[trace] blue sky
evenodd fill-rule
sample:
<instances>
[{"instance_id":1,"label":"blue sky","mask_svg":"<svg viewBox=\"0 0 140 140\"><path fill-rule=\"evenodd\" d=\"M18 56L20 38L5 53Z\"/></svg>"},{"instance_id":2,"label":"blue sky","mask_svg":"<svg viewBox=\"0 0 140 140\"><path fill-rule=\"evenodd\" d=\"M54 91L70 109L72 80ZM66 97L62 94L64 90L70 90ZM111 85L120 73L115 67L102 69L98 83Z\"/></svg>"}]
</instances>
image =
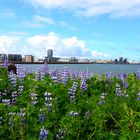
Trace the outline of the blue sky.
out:
<instances>
[{"instance_id":1,"label":"blue sky","mask_svg":"<svg viewBox=\"0 0 140 140\"><path fill-rule=\"evenodd\" d=\"M63 57L75 56L77 57L99 59L113 59L121 57L121 56L129 59L130 60L136 60L140 61L140 54L139 56L140 48L140 0L133 0L132 2L127 0L61 0L0 0L0 53L16 53L24 55L27 54L31 54L37 57L43 58L48 53L46 53L48 49L54 49L54 56Z\"/></svg>"}]
</instances>

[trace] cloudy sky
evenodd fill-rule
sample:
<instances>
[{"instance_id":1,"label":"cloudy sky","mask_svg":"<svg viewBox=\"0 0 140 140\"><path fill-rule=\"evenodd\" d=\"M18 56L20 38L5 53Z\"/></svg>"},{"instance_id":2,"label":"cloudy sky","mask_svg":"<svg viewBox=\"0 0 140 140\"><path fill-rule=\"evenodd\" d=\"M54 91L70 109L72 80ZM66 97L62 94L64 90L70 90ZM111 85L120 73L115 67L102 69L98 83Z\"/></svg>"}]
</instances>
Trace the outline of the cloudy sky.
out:
<instances>
[{"instance_id":1,"label":"cloudy sky","mask_svg":"<svg viewBox=\"0 0 140 140\"><path fill-rule=\"evenodd\" d=\"M54 56L59 57L66 57L73 56L86 58L105 59L112 59L117 58L122 56L131 60L140 60L140 4L140 0L0 0L0 53L16 53L24 55L27 54L31 54L37 57L44 58L47 54L48 49L54 49Z\"/></svg>"}]
</instances>

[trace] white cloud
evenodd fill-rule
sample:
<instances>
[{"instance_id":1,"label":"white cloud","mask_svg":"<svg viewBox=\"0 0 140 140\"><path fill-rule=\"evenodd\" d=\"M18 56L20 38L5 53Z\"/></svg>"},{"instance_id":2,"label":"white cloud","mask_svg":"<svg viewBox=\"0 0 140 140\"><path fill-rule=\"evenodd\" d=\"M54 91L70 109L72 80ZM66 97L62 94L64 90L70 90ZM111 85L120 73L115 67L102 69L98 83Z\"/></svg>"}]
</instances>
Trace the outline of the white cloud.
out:
<instances>
[{"instance_id":1,"label":"white cloud","mask_svg":"<svg viewBox=\"0 0 140 140\"><path fill-rule=\"evenodd\" d=\"M51 32L45 35L39 35L19 37L16 36L14 37L10 35L4 36L0 36L0 48L1 52L0 53L19 53L23 55L27 54L31 54L38 57L43 57L47 55L47 50L49 49L53 49L54 51L54 56L63 57L77 56L78 57L92 57L92 55L90 51L86 46L85 42L79 39L75 36L69 37L63 37L59 35L54 32ZM21 45L22 43L22 47Z\"/></svg>"},{"instance_id":2,"label":"white cloud","mask_svg":"<svg viewBox=\"0 0 140 140\"><path fill-rule=\"evenodd\" d=\"M51 18L38 15L34 15L30 20L26 20L22 22L21 21L21 25L24 25L24 27L33 28L41 28L48 25L55 24L55 21Z\"/></svg>"},{"instance_id":3,"label":"white cloud","mask_svg":"<svg viewBox=\"0 0 140 140\"><path fill-rule=\"evenodd\" d=\"M59 35L54 32L51 32L45 35L39 35L19 37L15 36L15 37L9 35L5 36L0 36L0 53L15 53L24 55L27 54L31 54L37 57L41 57L43 58L47 55L47 51L48 49L52 49L54 52L54 56L61 57L69 57L73 56L76 57L85 58L108 57L109 55L105 53L101 52L99 52L96 50L90 50L86 47L86 43L82 40L75 36L69 37L63 37ZM22 47L21 45L22 43Z\"/></svg>"},{"instance_id":4,"label":"white cloud","mask_svg":"<svg viewBox=\"0 0 140 140\"><path fill-rule=\"evenodd\" d=\"M20 49L18 45L18 43L20 39L19 37L14 37L4 36L0 36L0 52L3 53L18 53L19 49Z\"/></svg>"},{"instance_id":5,"label":"white cloud","mask_svg":"<svg viewBox=\"0 0 140 140\"><path fill-rule=\"evenodd\" d=\"M34 20L40 22L41 23L54 24L55 23L53 19L44 17L39 15L35 15L34 18Z\"/></svg>"},{"instance_id":6,"label":"white cloud","mask_svg":"<svg viewBox=\"0 0 140 140\"><path fill-rule=\"evenodd\" d=\"M11 11L3 10L4 11L0 11L0 19L9 19L15 17L15 13Z\"/></svg>"},{"instance_id":7,"label":"white cloud","mask_svg":"<svg viewBox=\"0 0 140 140\"><path fill-rule=\"evenodd\" d=\"M110 55L102 52L96 51L98 50L93 50L92 53L93 57L96 57L94 58L99 57L105 57L106 58L110 56Z\"/></svg>"},{"instance_id":8,"label":"white cloud","mask_svg":"<svg viewBox=\"0 0 140 140\"><path fill-rule=\"evenodd\" d=\"M31 3L34 7L41 8L46 8L47 10L56 9L64 9L74 11L76 12L76 14L89 17L89 16L93 16L105 14L109 14L112 17L132 16L140 16L140 0L130 0L132 1L124 0L28 0L28 1L26 0L26 2Z\"/></svg>"},{"instance_id":9,"label":"white cloud","mask_svg":"<svg viewBox=\"0 0 140 140\"><path fill-rule=\"evenodd\" d=\"M71 30L76 31L79 29L71 25L64 21L59 21L58 24L59 24L63 27L65 27Z\"/></svg>"},{"instance_id":10,"label":"white cloud","mask_svg":"<svg viewBox=\"0 0 140 140\"><path fill-rule=\"evenodd\" d=\"M41 52L43 53L41 54L46 55L47 50L50 49L54 50L54 55L57 56L80 56L78 57L84 56L82 57L86 56L91 57L91 55L90 51L86 48L85 43L81 40L74 36L72 37L64 38L60 36L53 32L51 32L46 35L39 35L33 36L29 38L28 38L27 42L30 47L31 45L32 50L33 50L37 52L43 51Z\"/></svg>"}]
</instances>

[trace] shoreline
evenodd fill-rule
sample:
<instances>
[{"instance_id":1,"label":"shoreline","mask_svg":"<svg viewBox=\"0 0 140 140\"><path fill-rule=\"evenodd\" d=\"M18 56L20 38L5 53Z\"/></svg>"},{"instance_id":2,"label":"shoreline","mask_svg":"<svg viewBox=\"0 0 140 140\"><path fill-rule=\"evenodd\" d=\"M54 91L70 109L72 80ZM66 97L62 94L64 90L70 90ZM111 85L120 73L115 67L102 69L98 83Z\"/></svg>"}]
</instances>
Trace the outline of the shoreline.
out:
<instances>
[{"instance_id":1,"label":"shoreline","mask_svg":"<svg viewBox=\"0 0 140 140\"><path fill-rule=\"evenodd\" d=\"M48 62L47 64L108 64L121 65L140 65L140 63L135 63L137 64L133 63L122 63L124 64L120 63L102 63L88 62L75 62L77 63L73 62ZM46 64L44 62L9 62L9 64ZM2 64L1 62L0 64Z\"/></svg>"}]
</instances>

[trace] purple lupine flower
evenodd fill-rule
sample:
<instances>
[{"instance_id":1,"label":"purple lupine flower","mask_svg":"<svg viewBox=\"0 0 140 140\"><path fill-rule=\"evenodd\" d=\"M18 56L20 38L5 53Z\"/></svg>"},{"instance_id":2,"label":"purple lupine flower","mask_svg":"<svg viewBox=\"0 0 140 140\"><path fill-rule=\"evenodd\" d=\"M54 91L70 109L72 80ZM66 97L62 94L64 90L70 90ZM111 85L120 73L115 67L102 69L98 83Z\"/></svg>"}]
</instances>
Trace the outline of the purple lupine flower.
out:
<instances>
[{"instance_id":1,"label":"purple lupine flower","mask_svg":"<svg viewBox=\"0 0 140 140\"><path fill-rule=\"evenodd\" d=\"M73 111L70 111L69 115L72 116L73 116Z\"/></svg>"},{"instance_id":2,"label":"purple lupine flower","mask_svg":"<svg viewBox=\"0 0 140 140\"><path fill-rule=\"evenodd\" d=\"M8 68L8 61L9 60L5 59L2 64L2 66L6 68L7 70Z\"/></svg>"},{"instance_id":3,"label":"purple lupine flower","mask_svg":"<svg viewBox=\"0 0 140 140\"><path fill-rule=\"evenodd\" d=\"M2 99L2 103L6 104L4 105L9 105L10 103L10 99Z\"/></svg>"},{"instance_id":4,"label":"purple lupine flower","mask_svg":"<svg viewBox=\"0 0 140 140\"><path fill-rule=\"evenodd\" d=\"M11 71L9 75L10 81L15 89L16 86L17 80L17 78L16 74L15 74Z\"/></svg>"},{"instance_id":5,"label":"purple lupine flower","mask_svg":"<svg viewBox=\"0 0 140 140\"><path fill-rule=\"evenodd\" d=\"M122 75L123 80L126 80L127 76L126 72L125 74L124 72Z\"/></svg>"},{"instance_id":6,"label":"purple lupine flower","mask_svg":"<svg viewBox=\"0 0 140 140\"><path fill-rule=\"evenodd\" d=\"M52 94L47 92L45 93L44 94L45 97L50 97L51 95Z\"/></svg>"},{"instance_id":7,"label":"purple lupine flower","mask_svg":"<svg viewBox=\"0 0 140 140\"><path fill-rule=\"evenodd\" d=\"M125 90L128 86L128 83L125 81L123 81L123 87Z\"/></svg>"},{"instance_id":8,"label":"purple lupine flower","mask_svg":"<svg viewBox=\"0 0 140 140\"><path fill-rule=\"evenodd\" d=\"M31 98L31 101L32 99L31 103L34 107L35 104L37 104L37 94L33 93L30 94Z\"/></svg>"},{"instance_id":9,"label":"purple lupine flower","mask_svg":"<svg viewBox=\"0 0 140 140\"><path fill-rule=\"evenodd\" d=\"M119 84L117 82L116 87L116 94L117 96L121 96L122 92Z\"/></svg>"},{"instance_id":10,"label":"purple lupine flower","mask_svg":"<svg viewBox=\"0 0 140 140\"><path fill-rule=\"evenodd\" d=\"M106 103L105 98L107 95L106 93L102 93L102 95L100 97L101 101L97 104L100 106Z\"/></svg>"},{"instance_id":11,"label":"purple lupine flower","mask_svg":"<svg viewBox=\"0 0 140 140\"><path fill-rule=\"evenodd\" d=\"M140 102L140 91L138 94L138 99Z\"/></svg>"},{"instance_id":12,"label":"purple lupine flower","mask_svg":"<svg viewBox=\"0 0 140 140\"><path fill-rule=\"evenodd\" d=\"M0 117L0 126L2 123L3 117Z\"/></svg>"},{"instance_id":13,"label":"purple lupine flower","mask_svg":"<svg viewBox=\"0 0 140 140\"><path fill-rule=\"evenodd\" d=\"M138 79L140 79L140 70L139 68L136 74Z\"/></svg>"},{"instance_id":14,"label":"purple lupine flower","mask_svg":"<svg viewBox=\"0 0 140 140\"><path fill-rule=\"evenodd\" d=\"M69 72L67 67L64 67L62 77L62 85L63 83L65 87L66 86L68 78L68 74Z\"/></svg>"},{"instance_id":15,"label":"purple lupine flower","mask_svg":"<svg viewBox=\"0 0 140 140\"><path fill-rule=\"evenodd\" d=\"M40 132L39 136L40 140L44 140L48 138L48 131L43 127L40 131Z\"/></svg>"},{"instance_id":16,"label":"purple lupine flower","mask_svg":"<svg viewBox=\"0 0 140 140\"><path fill-rule=\"evenodd\" d=\"M48 111L52 111L52 100L51 93L46 93L48 92L44 93L45 99L45 106L48 106Z\"/></svg>"},{"instance_id":17,"label":"purple lupine flower","mask_svg":"<svg viewBox=\"0 0 140 140\"><path fill-rule=\"evenodd\" d=\"M122 96L127 97L128 97L128 93L127 95L125 90L123 94L122 92Z\"/></svg>"},{"instance_id":18,"label":"purple lupine flower","mask_svg":"<svg viewBox=\"0 0 140 140\"><path fill-rule=\"evenodd\" d=\"M42 109L40 109L39 113L38 122L44 122L46 119L46 117Z\"/></svg>"},{"instance_id":19,"label":"purple lupine flower","mask_svg":"<svg viewBox=\"0 0 140 140\"><path fill-rule=\"evenodd\" d=\"M101 101L97 104L100 106L104 105L106 102L105 100Z\"/></svg>"},{"instance_id":20,"label":"purple lupine flower","mask_svg":"<svg viewBox=\"0 0 140 140\"><path fill-rule=\"evenodd\" d=\"M81 79L81 82L80 89L83 91L87 90L87 86L86 81L85 79Z\"/></svg>"},{"instance_id":21,"label":"purple lupine flower","mask_svg":"<svg viewBox=\"0 0 140 140\"><path fill-rule=\"evenodd\" d=\"M35 72L35 79L38 80L40 79L40 69L38 67Z\"/></svg>"},{"instance_id":22,"label":"purple lupine flower","mask_svg":"<svg viewBox=\"0 0 140 140\"><path fill-rule=\"evenodd\" d=\"M70 111L69 115L72 117L73 116L78 116L78 112Z\"/></svg>"},{"instance_id":23,"label":"purple lupine flower","mask_svg":"<svg viewBox=\"0 0 140 140\"><path fill-rule=\"evenodd\" d=\"M26 121L26 115L25 108L20 108L20 113L18 113L18 116L22 117L21 118L21 127L25 127Z\"/></svg>"},{"instance_id":24,"label":"purple lupine flower","mask_svg":"<svg viewBox=\"0 0 140 140\"><path fill-rule=\"evenodd\" d=\"M73 81L75 77L74 71L71 69L70 72L70 77L71 81Z\"/></svg>"},{"instance_id":25,"label":"purple lupine flower","mask_svg":"<svg viewBox=\"0 0 140 140\"><path fill-rule=\"evenodd\" d=\"M66 134L66 130L59 129L56 135L56 140L63 139L65 134Z\"/></svg>"},{"instance_id":26,"label":"purple lupine flower","mask_svg":"<svg viewBox=\"0 0 140 140\"><path fill-rule=\"evenodd\" d=\"M74 116L78 116L78 112L74 112Z\"/></svg>"},{"instance_id":27,"label":"purple lupine flower","mask_svg":"<svg viewBox=\"0 0 140 140\"><path fill-rule=\"evenodd\" d=\"M18 89L18 94L20 95L24 88L24 86L19 86Z\"/></svg>"}]
</instances>

